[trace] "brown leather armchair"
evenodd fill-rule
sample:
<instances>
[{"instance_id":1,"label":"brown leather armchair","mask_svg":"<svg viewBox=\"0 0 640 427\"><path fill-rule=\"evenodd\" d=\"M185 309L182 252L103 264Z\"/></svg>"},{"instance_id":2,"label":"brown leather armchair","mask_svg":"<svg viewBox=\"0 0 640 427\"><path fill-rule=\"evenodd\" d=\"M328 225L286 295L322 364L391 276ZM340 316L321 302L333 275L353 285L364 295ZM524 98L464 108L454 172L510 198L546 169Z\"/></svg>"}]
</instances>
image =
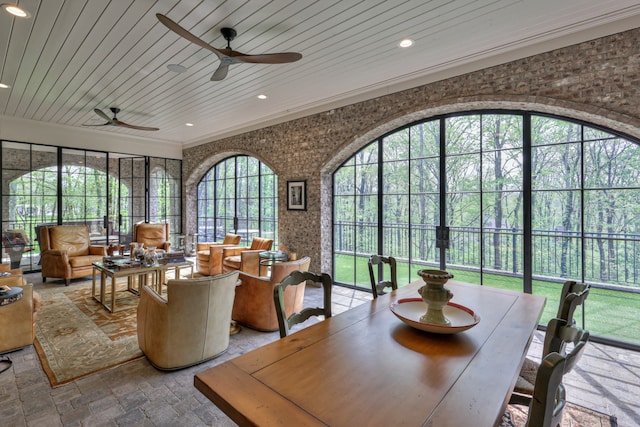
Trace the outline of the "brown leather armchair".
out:
<instances>
[{"instance_id":1,"label":"brown leather armchair","mask_svg":"<svg viewBox=\"0 0 640 427\"><path fill-rule=\"evenodd\" d=\"M250 247L235 247L223 249L222 260L222 270L225 272L237 270L258 276L260 274L259 269L259 253L265 251L271 250L273 244L273 240L258 237L254 237Z\"/></svg>"},{"instance_id":2,"label":"brown leather armchair","mask_svg":"<svg viewBox=\"0 0 640 427\"><path fill-rule=\"evenodd\" d=\"M25 281L22 275L14 274L11 276L0 278L0 285L6 285L10 287L18 286L23 288L23 293L22 298L18 301L0 308L0 347L0 353L16 350L33 344L35 337L35 329L36 325L37 311L41 304L39 295L33 291L33 285Z\"/></svg>"},{"instance_id":3,"label":"brown leather armchair","mask_svg":"<svg viewBox=\"0 0 640 427\"><path fill-rule=\"evenodd\" d=\"M92 275L92 263L100 261L107 255L107 247L100 245L91 245L88 228L86 225L62 225L49 227L40 227L40 239L42 275L42 281L45 282L47 277L60 278L65 279L65 285L69 284L71 279Z\"/></svg>"},{"instance_id":4,"label":"brown leather armchair","mask_svg":"<svg viewBox=\"0 0 640 427\"><path fill-rule=\"evenodd\" d=\"M147 223L142 222L134 224L133 235L133 242L142 243L144 248L152 247L156 247L156 251L161 252L169 252L171 244L169 240L169 223ZM133 258L133 250L134 246L132 242L131 247L131 255Z\"/></svg>"},{"instance_id":5,"label":"brown leather armchair","mask_svg":"<svg viewBox=\"0 0 640 427\"><path fill-rule=\"evenodd\" d=\"M221 274L222 272L222 263L223 249L229 247L235 247L240 243L241 237L240 235L232 234L227 233L223 241L224 242L213 242L197 243L196 262L196 268L199 273L207 276Z\"/></svg>"},{"instance_id":6,"label":"brown leather armchair","mask_svg":"<svg viewBox=\"0 0 640 427\"><path fill-rule=\"evenodd\" d=\"M271 277L262 277L246 273L240 272L241 285L236 288L236 293L233 305L232 319L241 324L260 331L278 331L279 327L273 294L276 286L279 282L295 270L308 271L310 261L310 257L304 257L299 260L277 263L271 265ZM288 287L285 292L285 312L289 315L302 309L305 288L305 284Z\"/></svg>"},{"instance_id":7,"label":"brown leather armchair","mask_svg":"<svg viewBox=\"0 0 640 427\"><path fill-rule=\"evenodd\" d=\"M149 286L142 287L137 313L137 330L139 347L154 367L164 370L174 370L194 365L216 357L225 351L229 344L229 327L231 320L231 313L238 276L238 271L215 276L180 280L168 280L166 301Z\"/></svg>"}]
</instances>

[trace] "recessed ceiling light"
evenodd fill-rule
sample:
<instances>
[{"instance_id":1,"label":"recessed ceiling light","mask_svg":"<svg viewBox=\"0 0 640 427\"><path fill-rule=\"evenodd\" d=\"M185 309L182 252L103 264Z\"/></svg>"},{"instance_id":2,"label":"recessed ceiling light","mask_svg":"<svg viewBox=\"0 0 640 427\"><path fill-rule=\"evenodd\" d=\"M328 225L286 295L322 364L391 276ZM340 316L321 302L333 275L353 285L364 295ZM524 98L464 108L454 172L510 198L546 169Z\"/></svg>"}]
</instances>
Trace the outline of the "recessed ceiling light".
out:
<instances>
[{"instance_id":1,"label":"recessed ceiling light","mask_svg":"<svg viewBox=\"0 0 640 427\"><path fill-rule=\"evenodd\" d=\"M23 18L27 18L31 16L30 13L25 10L14 4L13 4L4 3L0 5L6 12L11 14L17 17Z\"/></svg>"},{"instance_id":2,"label":"recessed ceiling light","mask_svg":"<svg viewBox=\"0 0 640 427\"><path fill-rule=\"evenodd\" d=\"M267 99L267 96L263 94L261 94L257 96L257 98L262 100Z\"/></svg>"},{"instance_id":3,"label":"recessed ceiling light","mask_svg":"<svg viewBox=\"0 0 640 427\"><path fill-rule=\"evenodd\" d=\"M10 86L3 83L0 83L0 88L2 89L6 89L10 87Z\"/></svg>"},{"instance_id":4,"label":"recessed ceiling light","mask_svg":"<svg viewBox=\"0 0 640 427\"><path fill-rule=\"evenodd\" d=\"M400 40L399 46L403 48L406 48L412 46L414 42L411 39L407 38L406 38L401 41Z\"/></svg>"},{"instance_id":5,"label":"recessed ceiling light","mask_svg":"<svg viewBox=\"0 0 640 427\"><path fill-rule=\"evenodd\" d=\"M177 64L171 64L167 65L167 67L168 70L176 73L183 73L187 71L187 68L181 65Z\"/></svg>"},{"instance_id":6,"label":"recessed ceiling light","mask_svg":"<svg viewBox=\"0 0 640 427\"><path fill-rule=\"evenodd\" d=\"M192 127L195 125L191 123L185 123L185 126Z\"/></svg>"}]
</instances>

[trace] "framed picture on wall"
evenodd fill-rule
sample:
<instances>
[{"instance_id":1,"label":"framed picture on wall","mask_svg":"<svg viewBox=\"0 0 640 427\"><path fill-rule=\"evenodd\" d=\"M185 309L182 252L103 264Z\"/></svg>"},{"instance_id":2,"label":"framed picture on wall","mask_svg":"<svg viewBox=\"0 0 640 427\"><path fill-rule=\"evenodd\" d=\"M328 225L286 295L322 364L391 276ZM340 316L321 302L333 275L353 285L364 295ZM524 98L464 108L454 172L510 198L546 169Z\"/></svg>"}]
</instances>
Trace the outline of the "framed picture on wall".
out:
<instances>
[{"instance_id":1,"label":"framed picture on wall","mask_svg":"<svg viewBox=\"0 0 640 427\"><path fill-rule=\"evenodd\" d=\"M307 199L306 192L306 179L301 181L287 181L287 210L306 210Z\"/></svg>"}]
</instances>

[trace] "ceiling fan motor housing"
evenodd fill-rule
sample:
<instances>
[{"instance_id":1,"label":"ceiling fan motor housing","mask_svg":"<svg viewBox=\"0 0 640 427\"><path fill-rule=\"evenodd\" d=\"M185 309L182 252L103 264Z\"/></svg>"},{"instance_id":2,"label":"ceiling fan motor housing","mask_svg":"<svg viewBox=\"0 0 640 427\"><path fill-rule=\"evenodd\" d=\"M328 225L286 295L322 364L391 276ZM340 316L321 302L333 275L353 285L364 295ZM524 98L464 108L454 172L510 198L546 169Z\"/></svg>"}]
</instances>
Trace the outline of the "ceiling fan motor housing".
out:
<instances>
[{"instance_id":1,"label":"ceiling fan motor housing","mask_svg":"<svg viewBox=\"0 0 640 427\"><path fill-rule=\"evenodd\" d=\"M236 37L237 33L233 28L232 28L225 27L220 30L222 34L226 41L231 41Z\"/></svg>"}]
</instances>

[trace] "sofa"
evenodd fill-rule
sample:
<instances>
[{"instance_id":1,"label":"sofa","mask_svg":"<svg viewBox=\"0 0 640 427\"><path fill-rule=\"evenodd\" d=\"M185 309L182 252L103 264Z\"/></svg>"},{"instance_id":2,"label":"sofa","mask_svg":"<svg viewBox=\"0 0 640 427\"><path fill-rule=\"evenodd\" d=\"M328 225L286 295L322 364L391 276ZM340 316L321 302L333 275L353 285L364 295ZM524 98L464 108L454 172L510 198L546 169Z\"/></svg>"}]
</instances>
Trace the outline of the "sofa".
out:
<instances>
[{"instance_id":1,"label":"sofa","mask_svg":"<svg viewBox=\"0 0 640 427\"><path fill-rule=\"evenodd\" d=\"M49 227L41 227L39 239L41 251L42 282L45 282L47 278L59 278L64 279L66 285L70 285L70 279L89 276L93 273L92 263L100 261L107 255L107 247L102 245L91 245L88 227L84 225L62 225Z\"/></svg>"},{"instance_id":2,"label":"sofa","mask_svg":"<svg viewBox=\"0 0 640 427\"><path fill-rule=\"evenodd\" d=\"M279 327L273 294L276 286L279 282L295 270L308 271L310 261L310 257L304 257L299 260L275 263L271 267L271 276L258 276L244 272L240 272L239 277L241 284L237 287L232 314L232 319L242 325L261 331L278 331ZM289 315L302 309L305 290L305 283L298 286L290 286L285 292L285 312Z\"/></svg>"},{"instance_id":3,"label":"sofa","mask_svg":"<svg viewBox=\"0 0 640 427\"><path fill-rule=\"evenodd\" d=\"M222 354L229 346L229 327L231 320L231 313L238 276L238 271L215 276L168 281L166 300L148 286L142 286L137 312L137 327L138 341L140 348L154 367L163 370L175 370L198 364Z\"/></svg>"}]
</instances>

